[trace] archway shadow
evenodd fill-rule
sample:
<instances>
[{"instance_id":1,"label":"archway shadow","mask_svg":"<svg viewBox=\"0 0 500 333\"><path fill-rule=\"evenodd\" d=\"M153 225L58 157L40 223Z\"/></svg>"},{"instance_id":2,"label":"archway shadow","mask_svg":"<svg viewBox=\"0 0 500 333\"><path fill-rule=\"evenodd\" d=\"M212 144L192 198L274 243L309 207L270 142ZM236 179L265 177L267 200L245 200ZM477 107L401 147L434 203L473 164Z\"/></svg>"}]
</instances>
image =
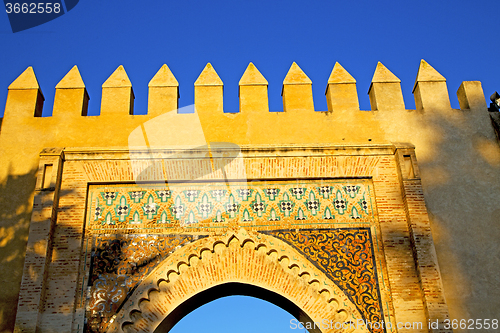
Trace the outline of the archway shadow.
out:
<instances>
[{"instance_id":1,"label":"archway shadow","mask_svg":"<svg viewBox=\"0 0 500 333\"><path fill-rule=\"evenodd\" d=\"M210 288L198 293L185 301L174 309L158 326L153 333L167 333L182 319L190 313L200 307L215 300L229 296L248 296L257 298L271 303L279 307L288 312L300 322L305 324L309 327L314 327L308 330L311 333L321 333L321 330L305 312L292 302L283 296L264 288L249 284L237 282L228 282Z\"/></svg>"}]
</instances>

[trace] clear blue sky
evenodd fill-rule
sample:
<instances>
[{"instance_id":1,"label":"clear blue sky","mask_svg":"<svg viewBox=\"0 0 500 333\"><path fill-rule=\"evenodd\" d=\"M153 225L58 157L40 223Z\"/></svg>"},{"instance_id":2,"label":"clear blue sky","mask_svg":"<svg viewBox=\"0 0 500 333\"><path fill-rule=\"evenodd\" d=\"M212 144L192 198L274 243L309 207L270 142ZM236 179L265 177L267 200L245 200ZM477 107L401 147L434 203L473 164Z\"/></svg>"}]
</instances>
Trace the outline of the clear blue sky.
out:
<instances>
[{"instance_id":1,"label":"clear blue sky","mask_svg":"<svg viewBox=\"0 0 500 333\"><path fill-rule=\"evenodd\" d=\"M274 305L265 301L256 298L245 296L229 296L214 301L198 308L186 316L174 326L170 333L185 333L192 332L215 333L280 333L284 332L297 333L303 333L308 331L299 326L296 321L289 322L294 319L289 313Z\"/></svg>"},{"instance_id":2,"label":"clear blue sky","mask_svg":"<svg viewBox=\"0 0 500 333\"><path fill-rule=\"evenodd\" d=\"M99 113L102 84L119 65L123 64L134 86L136 114L145 114L147 105L147 84L162 65L166 62L180 83L180 107L190 105L194 100L193 84L207 62L211 62L224 83L225 111L238 111L238 82L249 62L253 62L269 82L270 110L282 110L280 91L283 79L294 60L313 81L313 91L316 110L326 110L325 89L330 72L337 61L356 78L361 110L370 110L367 92L378 60L402 80L402 87L407 109L415 108L412 90L420 60L424 59L447 78L452 107L459 108L456 93L462 81L481 80L487 98L496 90L500 90L500 43L496 39L499 35L498 0L480 1L441 0L289 1L146 1L112 0L98 1L82 0L70 12L50 22L22 32L12 33L6 13L0 13L0 117L6 100L8 85L29 66L33 66L45 97L44 115L51 115L55 86L74 65L78 65L90 96L89 112L94 115ZM226 320L228 316L238 316L239 309L260 310L277 318L279 312L272 309L277 307L255 299L224 298L201 308L179 324L187 325L175 332L200 331L190 328L197 322L206 322L211 315ZM275 320L281 327L268 329L253 317L251 321L255 332L288 332L288 319ZM242 331L218 327L217 332ZM195 316L197 312L205 313L204 319ZM236 320L247 322L249 318Z\"/></svg>"},{"instance_id":3,"label":"clear blue sky","mask_svg":"<svg viewBox=\"0 0 500 333\"><path fill-rule=\"evenodd\" d=\"M12 33L6 14L0 14L0 104L5 105L8 85L28 66L33 66L45 97L44 115L51 115L55 86L74 64L78 65L91 99L89 109L91 114L99 114L101 85L120 64L124 66L134 86L136 113L145 113L147 106L147 84L163 63L167 63L180 83L180 106L191 105L194 100L193 84L207 62L211 62L224 82L225 111L238 111L238 82L249 62L253 62L269 82L270 110L282 110L281 91L282 82L292 62L296 61L312 80L316 110L326 110L325 89L328 77L336 60L357 79L361 109L371 109L367 92L378 60L400 78L407 109L415 108L412 90L420 59L424 59L446 77L453 107L458 108L456 92L462 80L481 80L487 97L500 88L499 43L496 39L500 28L500 20L496 17L499 1L452 1L448 0L392 1L382 0L372 1L168 1L145 2L122 0L91 1L81 0L77 6L66 14L50 22L22 32Z\"/></svg>"}]
</instances>

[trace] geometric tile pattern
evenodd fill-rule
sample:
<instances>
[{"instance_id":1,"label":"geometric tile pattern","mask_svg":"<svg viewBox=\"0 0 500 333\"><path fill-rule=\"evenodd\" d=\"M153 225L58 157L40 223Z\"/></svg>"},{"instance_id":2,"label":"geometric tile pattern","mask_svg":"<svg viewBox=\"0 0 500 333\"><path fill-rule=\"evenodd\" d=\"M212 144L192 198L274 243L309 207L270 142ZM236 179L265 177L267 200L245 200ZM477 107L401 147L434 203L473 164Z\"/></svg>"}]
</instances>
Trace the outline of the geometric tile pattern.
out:
<instances>
[{"instance_id":1,"label":"geometric tile pattern","mask_svg":"<svg viewBox=\"0 0 500 333\"><path fill-rule=\"evenodd\" d=\"M186 234L178 235L133 235L93 236L93 242L90 271L86 298L86 321L84 332L90 333L105 332L111 318L119 309L140 282L173 251L202 237Z\"/></svg>"},{"instance_id":2,"label":"geometric tile pattern","mask_svg":"<svg viewBox=\"0 0 500 333\"><path fill-rule=\"evenodd\" d=\"M334 223L341 222L373 222L374 218L371 181L362 180L317 180L250 182L220 183L194 183L150 185L145 186L136 184L122 185L91 185L89 191L90 204L88 226L90 230L133 229L145 229L152 230L177 226L184 227L212 227L222 224L235 223L242 226L247 226L319 223L318 221Z\"/></svg>"},{"instance_id":3,"label":"geometric tile pattern","mask_svg":"<svg viewBox=\"0 0 500 333\"><path fill-rule=\"evenodd\" d=\"M364 320L373 323L381 323L384 318L381 301L373 245L370 228L337 228L333 229L303 229L298 232L287 230L259 231L262 233L270 235L282 240L296 249L329 277L347 296L356 306L362 315ZM374 325L372 332L380 333L386 330L382 327L378 328Z\"/></svg>"}]
</instances>

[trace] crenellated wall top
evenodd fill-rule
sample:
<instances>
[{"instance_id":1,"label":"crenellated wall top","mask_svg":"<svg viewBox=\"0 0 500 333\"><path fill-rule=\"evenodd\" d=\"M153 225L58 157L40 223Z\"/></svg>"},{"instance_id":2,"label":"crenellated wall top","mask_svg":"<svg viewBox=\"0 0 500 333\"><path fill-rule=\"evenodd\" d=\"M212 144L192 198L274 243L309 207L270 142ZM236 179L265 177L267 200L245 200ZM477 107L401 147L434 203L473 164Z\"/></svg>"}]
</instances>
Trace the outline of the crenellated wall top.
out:
<instances>
[{"instance_id":1,"label":"crenellated wall top","mask_svg":"<svg viewBox=\"0 0 500 333\"><path fill-rule=\"evenodd\" d=\"M426 62L421 60L413 90L417 111L451 109L445 78ZM405 110L400 79L379 61L376 67L368 92L371 104L371 111L394 110ZM89 98L78 68L74 66L56 86L54 109L53 115L78 116L86 115ZM123 66L119 66L103 84L101 114L121 114L133 115L134 95L132 85ZM337 62L327 82L325 94L327 99L328 111L332 112L345 110L360 111L355 78ZM284 112L307 111L315 111L312 93L312 82L303 70L294 61L284 79L282 91ZM149 82L149 94L148 113L156 115L177 109L179 96L178 89L179 83L169 68L165 63ZM239 82L240 113L251 111L269 111L267 89L268 82L253 63L250 63ZM223 90L218 88L223 87L223 82L212 65L208 63L194 83L195 99L195 108L200 112L223 112ZM32 66L28 67L9 87L10 95L24 93L24 99L33 99L32 103L36 110L43 106L43 96ZM471 109L485 106L483 93L479 81L464 82L457 93L460 105ZM15 106L7 102L5 117L13 116ZM37 90L39 96L36 101L34 95L29 95L30 90ZM35 116L34 112L22 116ZM65 103L58 103L62 98Z\"/></svg>"}]
</instances>

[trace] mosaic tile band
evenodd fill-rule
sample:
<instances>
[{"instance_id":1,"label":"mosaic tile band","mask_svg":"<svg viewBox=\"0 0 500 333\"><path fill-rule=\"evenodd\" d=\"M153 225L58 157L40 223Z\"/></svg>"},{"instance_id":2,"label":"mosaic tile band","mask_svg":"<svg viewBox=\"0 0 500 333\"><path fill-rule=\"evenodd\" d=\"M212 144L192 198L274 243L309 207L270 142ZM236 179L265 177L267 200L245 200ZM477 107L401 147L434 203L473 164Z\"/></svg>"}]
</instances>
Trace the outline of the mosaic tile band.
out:
<instances>
[{"instance_id":1,"label":"mosaic tile band","mask_svg":"<svg viewBox=\"0 0 500 333\"><path fill-rule=\"evenodd\" d=\"M146 229L150 230L177 227L218 227L229 224L235 224L243 226L254 226L314 224L320 221L333 223L344 222L371 222L375 220L372 204L373 189L370 180L305 180L284 182L262 181L223 183L190 183L151 185L91 185L89 196L90 202L88 227L91 231L127 229Z\"/></svg>"}]
</instances>

